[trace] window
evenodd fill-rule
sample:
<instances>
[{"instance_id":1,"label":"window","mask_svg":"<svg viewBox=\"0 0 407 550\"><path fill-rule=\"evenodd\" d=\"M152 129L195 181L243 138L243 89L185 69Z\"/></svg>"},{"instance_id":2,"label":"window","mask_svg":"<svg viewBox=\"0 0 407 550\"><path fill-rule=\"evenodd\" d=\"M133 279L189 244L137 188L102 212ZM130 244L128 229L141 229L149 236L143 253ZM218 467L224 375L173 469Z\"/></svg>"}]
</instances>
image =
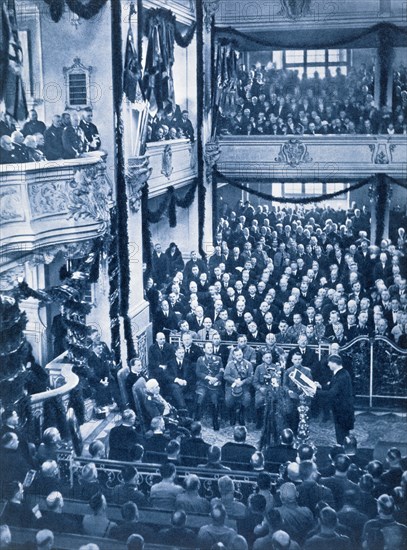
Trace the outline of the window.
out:
<instances>
[{"instance_id":1,"label":"window","mask_svg":"<svg viewBox=\"0 0 407 550\"><path fill-rule=\"evenodd\" d=\"M78 74L70 74L68 78L69 80L69 104L72 106L80 106L86 104L87 100L87 95L86 76L83 72Z\"/></svg>"},{"instance_id":2,"label":"window","mask_svg":"<svg viewBox=\"0 0 407 550\"><path fill-rule=\"evenodd\" d=\"M75 58L72 66L68 67L64 67L63 72L64 72L66 91L66 108L82 109L91 106L90 90L91 86L90 77L92 70L91 66L87 67L81 63L80 58Z\"/></svg>"},{"instance_id":3,"label":"window","mask_svg":"<svg viewBox=\"0 0 407 550\"><path fill-rule=\"evenodd\" d=\"M305 190L304 189L305 195L311 195L309 196L316 195L320 195L324 193L323 188L323 184L321 183L317 183L311 182L313 183L308 183L304 184Z\"/></svg>"},{"instance_id":4,"label":"window","mask_svg":"<svg viewBox=\"0 0 407 550\"><path fill-rule=\"evenodd\" d=\"M318 50L285 50L283 53L283 66L288 69L293 70L298 70L300 77L305 72L309 78L313 76L314 72L318 72L321 78L324 78L326 70L330 69L332 75L335 75L336 68L340 67L342 74L346 75L350 58L350 52L345 49L322 49Z\"/></svg>"},{"instance_id":5,"label":"window","mask_svg":"<svg viewBox=\"0 0 407 550\"><path fill-rule=\"evenodd\" d=\"M284 196L293 195L299 195L303 193L302 187L303 185L302 183L292 182L288 182L283 184L283 188Z\"/></svg>"}]
</instances>

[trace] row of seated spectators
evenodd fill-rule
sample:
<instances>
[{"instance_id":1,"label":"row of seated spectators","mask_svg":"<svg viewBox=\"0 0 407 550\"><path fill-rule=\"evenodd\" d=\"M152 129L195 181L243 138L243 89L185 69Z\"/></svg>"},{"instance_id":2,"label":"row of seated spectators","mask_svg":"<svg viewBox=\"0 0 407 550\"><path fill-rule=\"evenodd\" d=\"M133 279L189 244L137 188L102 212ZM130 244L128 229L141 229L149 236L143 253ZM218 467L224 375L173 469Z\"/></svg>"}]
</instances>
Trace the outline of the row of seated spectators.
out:
<instances>
[{"instance_id":1,"label":"row of seated spectators","mask_svg":"<svg viewBox=\"0 0 407 550\"><path fill-rule=\"evenodd\" d=\"M393 107L378 108L374 100L374 68L363 64L359 67L351 67L346 77L338 66L334 77L328 68L323 79L316 70L312 79L304 73L300 79L298 70L278 69L271 63L265 67L258 63L248 71L240 64L237 76L237 89L233 107L223 107L221 119L218 124L218 129L222 135L276 135L383 134L407 134L407 90L406 67L402 65L394 75L394 88Z\"/></svg>"},{"instance_id":2,"label":"row of seated spectators","mask_svg":"<svg viewBox=\"0 0 407 550\"><path fill-rule=\"evenodd\" d=\"M165 110L161 109L154 116L150 115L147 128L147 142L164 141L183 138L188 138L193 144L194 140L194 129L192 123L189 118L189 112L185 109L181 111L180 107L176 104L175 110L170 104Z\"/></svg>"},{"instance_id":3,"label":"row of seated spectators","mask_svg":"<svg viewBox=\"0 0 407 550\"><path fill-rule=\"evenodd\" d=\"M1 471L4 503L0 521L3 525L41 529L39 538L45 537L44 529L56 533L81 533L85 536L110 538L125 542L133 535L141 536L136 540L205 550L274 549L311 550L328 548L382 550L387 549L402 550L407 542L406 512L407 508L407 460L396 447L389 448L384 461L375 460L363 449L359 449L355 437L347 437L343 446L333 446L323 460L324 450L305 443L295 448L292 431L286 430L282 435L280 443L269 449L271 457L282 461L278 476L271 475L259 461L252 462L252 488L245 494L235 472L223 464L236 454L242 459L245 455L248 464L251 450L242 436L245 430L241 427L235 429L235 441L224 445L216 460L200 467L179 467L179 457L194 450L203 457L206 449L207 457L214 456L214 448L203 440L198 426L190 436L169 442L164 456L156 473L143 469L144 456L140 451L140 444L129 445L127 450L133 453L132 464L123 464L120 476L114 485L104 458L108 451L109 458L124 447L112 447L107 451L101 441L93 441L89 448L90 459L79 469L73 463L73 488L66 483L70 473L63 475L57 462L58 439L55 429L46 430L42 445L30 456L37 461L29 463L23 438L19 439L13 420L3 416L1 460L3 467ZM112 429L109 441L114 445L118 435L129 435L134 442L133 428L124 414L122 424ZM164 433L156 429L149 434L150 438L164 438ZM29 473L30 467L38 469L34 481ZM0 536L9 537L9 531L2 526ZM171 525L159 524L158 517L165 518ZM169 514L159 516L156 511L167 510ZM2 548L13 548L2 539ZM50 549L54 546L37 546Z\"/></svg>"},{"instance_id":4,"label":"row of seated spectators","mask_svg":"<svg viewBox=\"0 0 407 550\"><path fill-rule=\"evenodd\" d=\"M246 334L249 342L263 342L270 331L276 335L277 343L297 343L299 334L306 334L310 343L333 341L342 345L348 340L363 334L388 336L401 346L406 347L406 235L403 226L398 229L396 243L383 239L379 247L372 245L367 238L369 230L369 212L356 207L345 211L329 208L298 209L269 207L265 205L254 206L240 201L233 210L224 203L214 245L214 253L205 262L194 250L185 264L177 244L172 243L164 253L158 243L152 255L152 269L145 272L145 295L150 302L155 332L178 333L189 328L194 338L204 329L218 332L223 340L237 340L237 334ZM207 318L211 326L202 325Z\"/></svg>"},{"instance_id":5,"label":"row of seated spectators","mask_svg":"<svg viewBox=\"0 0 407 550\"><path fill-rule=\"evenodd\" d=\"M91 109L87 109L79 113L75 111L71 113L65 112L61 115L55 115L52 120L52 124L47 128L44 122L39 120L37 111L33 108L29 114L29 119L21 129L17 129L16 123L9 114L5 113L0 114L0 164L13 163L40 162L38 161L79 158L84 153L96 151L101 148L101 141L97 127L92 121L93 113Z\"/></svg>"}]
</instances>

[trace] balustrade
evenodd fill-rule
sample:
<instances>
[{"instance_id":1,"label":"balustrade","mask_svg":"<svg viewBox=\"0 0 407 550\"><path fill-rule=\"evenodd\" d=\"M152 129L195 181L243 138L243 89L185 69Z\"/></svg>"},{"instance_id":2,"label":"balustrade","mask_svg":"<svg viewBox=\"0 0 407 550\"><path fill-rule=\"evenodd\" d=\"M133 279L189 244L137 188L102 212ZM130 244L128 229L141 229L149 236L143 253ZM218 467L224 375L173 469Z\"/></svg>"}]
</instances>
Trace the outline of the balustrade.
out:
<instances>
[{"instance_id":1,"label":"balustrade","mask_svg":"<svg viewBox=\"0 0 407 550\"><path fill-rule=\"evenodd\" d=\"M52 254L52 247L61 247L62 243L68 243L92 239L102 235L108 227L112 200L112 186L106 171L105 154L95 153L77 159L0 165L1 191L0 218L0 229L2 234L1 247L1 261L0 265L4 266L17 256L25 255L40 248L43 253L48 247Z\"/></svg>"},{"instance_id":2,"label":"balustrade","mask_svg":"<svg viewBox=\"0 0 407 550\"><path fill-rule=\"evenodd\" d=\"M367 177L375 173L384 173L394 177L402 177L405 172L405 152L407 141L405 136L366 135L350 136L306 136L223 136L219 141L220 157L217 163L218 170L226 176L238 179L256 178L257 182L263 179L275 179L298 181L309 179L313 181L334 181Z\"/></svg>"}]
</instances>

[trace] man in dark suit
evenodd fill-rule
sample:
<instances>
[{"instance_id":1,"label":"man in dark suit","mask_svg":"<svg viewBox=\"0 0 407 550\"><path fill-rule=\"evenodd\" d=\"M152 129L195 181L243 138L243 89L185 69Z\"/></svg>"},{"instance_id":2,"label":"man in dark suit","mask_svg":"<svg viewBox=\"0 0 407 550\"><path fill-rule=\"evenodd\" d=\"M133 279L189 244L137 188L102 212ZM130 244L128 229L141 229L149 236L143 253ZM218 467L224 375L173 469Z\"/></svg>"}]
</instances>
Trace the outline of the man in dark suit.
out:
<instances>
[{"instance_id":1,"label":"man in dark suit","mask_svg":"<svg viewBox=\"0 0 407 550\"><path fill-rule=\"evenodd\" d=\"M101 141L98 130L96 126L92 121L93 117L93 113L91 109L85 109L82 114L82 119L80 125L85 135L86 139L88 143L88 151L95 151L101 148Z\"/></svg>"},{"instance_id":2,"label":"man in dark suit","mask_svg":"<svg viewBox=\"0 0 407 550\"><path fill-rule=\"evenodd\" d=\"M164 433L165 429L165 422L163 416L157 416L152 418L151 423L151 430L146 435L146 440L144 445L145 453L145 462L158 463L163 463L166 459L166 455L165 450L170 440L168 436Z\"/></svg>"},{"instance_id":3,"label":"man in dark suit","mask_svg":"<svg viewBox=\"0 0 407 550\"><path fill-rule=\"evenodd\" d=\"M161 366L167 366L170 360L174 358L174 348L169 344L165 340L165 335L161 332L156 333L156 342L150 346L149 351L148 357L149 371L150 377L154 377L155 370Z\"/></svg>"},{"instance_id":4,"label":"man in dark suit","mask_svg":"<svg viewBox=\"0 0 407 550\"><path fill-rule=\"evenodd\" d=\"M177 316L170 308L169 304L167 300L162 300L160 308L154 316L153 320L154 322L154 333L163 332L168 337L171 331L176 331L178 327L178 321Z\"/></svg>"},{"instance_id":5,"label":"man in dark suit","mask_svg":"<svg viewBox=\"0 0 407 550\"><path fill-rule=\"evenodd\" d=\"M309 368L313 374L317 367L318 358L314 350L308 347L308 340L306 335L301 334L298 339L298 346L290 351L288 355L287 362L287 366L290 367L292 358L295 353L300 353L302 357L302 365Z\"/></svg>"},{"instance_id":6,"label":"man in dark suit","mask_svg":"<svg viewBox=\"0 0 407 550\"><path fill-rule=\"evenodd\" d=\"M185 409L186 405L185 401L188 395L189 400L195 399L188 385L188 380L191 376L188 368L188 364L185 360L185 349L181 346L175 349L175 357L169 361L165 374L165 379L167 384L166 391L163 390L163 395L167 398L179 409Z\"/></svg>"},{"instance_id":7,"label":"man in dark suit","mask_svg":"<svg viewBox=\"0 0 407 550\"><path fill-rule=\"evenodd\" d=\"M316 384L318 388L316 393L317 397L321 397L329 400L333 413L336 437L338 444L343 444L345 437L349 435L349 431L354 428L354 414L353 391L351 378L349 373L343 367L342 358L338 355L331 355L328 360L328 366L332 373L333 377L328 389L322 389L318 381Z\"/></svg>"},{"instance_id":8,"label":"man in dark suit","mask_svg":"<svg viewBox=\"0 0 407 550\"><path fill-rule=\"evenodd\" d=\"M190 437L181 439L181 449L182 463L187 466L197 466L197 465L205 462L210 445L203 440L201 436L201 422L195 421L191 424L190 431Z\"/></svg>"},{"instance_id":9,"label":"man in dark suit","mask_svg":"<svg viewBox=\"0 0 407 550\"><path fill-rule=\"evenodd\" d=\"M235 426L234 431L234 442L229 441L222 446L222 463L232 468L239 470L250 470L250 461L251 457L256 450L254 446L247 443L246 444L247 430L245 426Z\"/></svg>"},{"instance_id":10,"label":"man in dark suit","mask_svg":"<svg viewBox=\"0 0 407 550\"><path fill-rule=\"evenodd\" d=\"M71 124L65 127L62 134L62 141L64 152L64 158L66 159L79 158L87 149L87 142L83 131L79 124L79 114L74 111L71 115Z\"/></svg>"},{"instance_id":11,"label":"man in dark suit","mask_svg":"<svg viewBox=\"0 0 407 550\"><path fill-rule=\"evenodd\" d=\"M141 435L137 433L134 427L136 416L133 410L127 408L122 415L122 424L114 427L110 430L109 439L109 453L108 458L112 460L131 461L131 449L137 444L143 444L144 441Z\"/></svg>"},{"instance_id":12,"label":"man in dark suit","mask_svg":"<svg viewBox=\"0 0 407 550\"><path fill-rule=\"evenodd\" d=\"M60 115L55 115L52 120L52 125L45 130L44 137L44 153L47 160L53 160L62 159L64 154L63 146L62 141L62 134L63 130Z\"/></svg>"},{"instance_id":13,"label":"man in dark suit","mask_svg":"<svg viewBox=\"0 0 407 550\"><path fill-rule=\"evenodd\" d=\"M169 275L169 265L168 258L162 251L160 243L157 243L154 248L154 251L152 255L152 275L154 280L159 288L165 284Z\"/></svg>"}]
</instances>

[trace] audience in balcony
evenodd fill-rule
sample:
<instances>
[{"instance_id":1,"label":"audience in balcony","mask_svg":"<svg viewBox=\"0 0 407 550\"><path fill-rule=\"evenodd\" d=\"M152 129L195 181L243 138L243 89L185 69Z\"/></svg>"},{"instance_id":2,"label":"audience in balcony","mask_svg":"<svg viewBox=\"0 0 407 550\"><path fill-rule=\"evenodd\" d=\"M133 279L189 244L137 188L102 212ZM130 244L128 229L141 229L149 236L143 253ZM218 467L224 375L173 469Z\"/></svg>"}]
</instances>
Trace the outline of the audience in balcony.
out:
<instances>
[{"instance_id":1,"label":"audience in balcony","mask_svg":"<svg viewBox=\"0 0 407 550\"><path fill-rule=\"evenodd\" d=\"M97 127L93 122L93 111L88 108L79 113L75 110L71 113L66 112L61 115L57 114L53 116L51 125L47 128L43 122L38 120L38 115L35 109L30 110L29 119L23 126L21 130L16 129L16 125L8 114L0 115L0 164L34 162L38 162L46 160L72 159L81 157L83 154L100 150L101 140Z\"/></svg>"},{"instance_id":2,"label":"audience in balcony","mask_svg":"<svg viewBox=\"0 0 407 550\"><path fill-rule=\"evenodd\" d=\"M175 111L172 106L168 106L165 110L159 110L154 117L150 115L147 127L147 142L165 141L183 138L187 138L193 143L195 138L193 125L189 118L189 112L185 109L181 111L180 106L176 105Z\"/></svg>"},{"instance_id":3,"label":"audience in balcony","mask_svg":"<svg viewBox=\"0 0 407 550\"><path fill-rule=\"evenodd\" d=\"M351 67L346 77L337 67L335 77L328 68L323 79L316 70L312 79L304 73L300 79L298 70L276 69L274 65L263 67L257 63L247 72L242 64L238 70L237 92L234 106L220 116L218 122L218 134L223 135L313 135L362 134L366 135L379 134L407 134L407 69L403 64L394 75L393 107L378 108L374 101L374 67L367 67L364 63L359 67Z\"/></svg>"}]
</instances>

